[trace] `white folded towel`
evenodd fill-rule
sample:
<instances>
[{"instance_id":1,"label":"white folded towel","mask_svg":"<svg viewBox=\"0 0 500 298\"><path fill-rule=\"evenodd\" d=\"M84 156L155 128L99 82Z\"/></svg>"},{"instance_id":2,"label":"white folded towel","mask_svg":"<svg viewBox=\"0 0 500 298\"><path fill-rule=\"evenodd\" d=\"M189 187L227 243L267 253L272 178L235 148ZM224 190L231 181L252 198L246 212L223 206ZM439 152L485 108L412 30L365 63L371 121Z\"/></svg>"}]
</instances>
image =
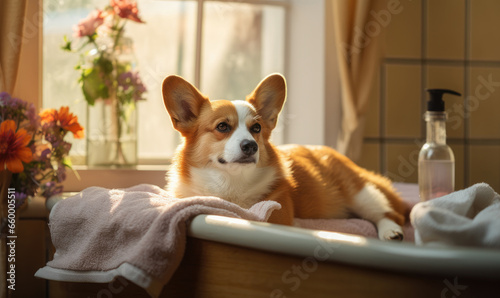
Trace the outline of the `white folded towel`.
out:
<instances>
[{"instance_id":1,"label":"white folded towel","mask_svg":"<svg viewBox=\"0 0 500 298\"><path fill-rule=\"evenodd\" d=\"M476 246L494 248L500 248L500 195L495 192L488 184L480 183L472 186L466 189L449 194L445 196L428 201L416 204L410 215L411 222L415 229L415 244L420 245L428 244L435 245L445 245Z\"/></svg>"}]
</instances>

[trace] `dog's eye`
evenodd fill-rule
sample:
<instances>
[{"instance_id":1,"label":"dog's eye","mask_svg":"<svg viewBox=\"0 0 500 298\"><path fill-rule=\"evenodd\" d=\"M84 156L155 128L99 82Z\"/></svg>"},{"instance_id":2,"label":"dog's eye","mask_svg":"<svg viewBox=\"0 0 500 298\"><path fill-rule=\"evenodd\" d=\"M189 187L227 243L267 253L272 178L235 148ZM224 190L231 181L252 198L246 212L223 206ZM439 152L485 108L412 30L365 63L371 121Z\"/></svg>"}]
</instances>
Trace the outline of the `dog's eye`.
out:
<instances>
[{"instance_id":1,"label":"dog's eye","mask_svg":"<svg viewBox=\"0 0 500 298\"><path fill-rule=\"evenodd\" d=\"M216 128L219 132L221 132L225 133L230 131L230 127L226 122L222 122L218 124Z\"/></svg>"},{"instance_id":2,"label":"dog's eye","mask_svg":"<svg viewBox=\"0 0 500 298\"><path fill-rule=\"evenodd\" d=\"M251 127L251 131L254 133L260 133L261 129L261 125L258 123L257 123L252 126Z\"/></svg>"}]
</instances>

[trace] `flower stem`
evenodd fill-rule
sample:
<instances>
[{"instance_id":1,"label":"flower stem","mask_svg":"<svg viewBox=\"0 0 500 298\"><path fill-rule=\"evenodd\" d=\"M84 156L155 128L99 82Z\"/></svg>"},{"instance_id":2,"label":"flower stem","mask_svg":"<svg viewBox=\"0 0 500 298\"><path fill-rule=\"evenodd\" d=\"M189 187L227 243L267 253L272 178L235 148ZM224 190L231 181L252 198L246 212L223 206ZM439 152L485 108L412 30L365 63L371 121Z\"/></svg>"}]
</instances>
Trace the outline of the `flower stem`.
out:
<instances>
[{"instance_id":1,"label":"flower stem","mask_svg":"<svg viewBox=\"0 0 500 298\"><path fill-rule=\"evenodd\" d=\"M120 20L121 19L117 18L116 27L117 28L116 32L117 32L114 39L113 47L113 51L115 51L119 44L119 39L120 39L122 34L124 30L124 27L126 23L126 20L124 20L122 25L120 26L119 27Z\"/></svg>"}]
</instances>

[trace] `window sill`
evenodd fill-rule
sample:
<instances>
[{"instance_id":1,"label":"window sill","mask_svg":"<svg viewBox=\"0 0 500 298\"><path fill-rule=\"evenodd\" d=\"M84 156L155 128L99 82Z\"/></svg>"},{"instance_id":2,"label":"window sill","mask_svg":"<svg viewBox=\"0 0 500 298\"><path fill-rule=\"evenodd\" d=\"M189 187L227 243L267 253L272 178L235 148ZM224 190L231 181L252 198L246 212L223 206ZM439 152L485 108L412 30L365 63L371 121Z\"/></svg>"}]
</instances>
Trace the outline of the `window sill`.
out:
<instances>
[{"instance_id":1,"label":"window sill","mask_svg":"<svg viewBox=\"0 0 500 298\"><path fill-rule=\"evenodd\" d=\"M75 165L72 169L76 170L77 174L70 170L67 171L67 179L63 182L65 192L78 192L86 188L93 186L97 186L107 188L125 188L144 183L156 185L163 188L166 184L165 179L165 175L168 169L168 165L139 165L129 168L97 168L79 165Z\"/></svg>"}]
</instances>

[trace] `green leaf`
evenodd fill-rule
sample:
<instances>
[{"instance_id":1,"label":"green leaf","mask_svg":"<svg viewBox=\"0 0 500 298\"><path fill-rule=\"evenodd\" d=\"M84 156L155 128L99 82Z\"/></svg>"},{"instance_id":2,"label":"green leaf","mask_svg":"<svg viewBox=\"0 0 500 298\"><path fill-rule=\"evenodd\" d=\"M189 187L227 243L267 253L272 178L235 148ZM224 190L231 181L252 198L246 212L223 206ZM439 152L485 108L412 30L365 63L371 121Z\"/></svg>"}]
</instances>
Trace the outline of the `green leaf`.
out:
<instances>
[{"instance_id":1,"label":"green leaf","mask_svg":"<svg viewBox=\"0 0 500 298\"><path fill-rule=\"evenodd\" d=\"M61 49L67 51L71 52L72 50L71 45L72 47L72 41L68 39L66 35L64 35L64 43L61 47Z\"/></svg>"},{"instance_id":2,"label":"green leaf","mask_svg":"<svg viewBox=\"0 0 500 298\"><path fill-rule=\"evenodd\" d=\"M74 168L73 170L73 165L71 159L67 156L63 158L63 162L62 163L63 165L71 170L79 181L81 180L81 178L77 171Z\"/></svg>"},{"instance_id":3,"label":"green leaf","mask_svg":"<svg viewBox=\"0 0 500 298\"><path fill-rule=\"evenodd\" d=\"M111 73L113 70L113 65L111 60L103 57L102 57L98 59L97 63L103 73L107 75Z\"/></svg>"},{"instance_id":4,"label":"green leaf","mask_svg":"<svg viewBox=\"0 0 500 298\"><path fill-rule=\"evenodd\" d=\"M66 167L70 169L72 169L73 164L72 163L71 159L69 157L65 156L64 156L62 160L62 164Z\"/></svg>"},{"instance_id":5,"label":"green leaf","mask_svg":"<svg viewBox=\"0 0 500 298\"><path fill-rule=\"evenodd\" d=\"M100 74L100 68L96 66L96 67L85 69L82 73L80 80L82 88L82 91L88 104L94 105L95 101L100 98L105 99L109 97L109 93L108 86L104 82Z\"/></svg>"}]
</instances>

